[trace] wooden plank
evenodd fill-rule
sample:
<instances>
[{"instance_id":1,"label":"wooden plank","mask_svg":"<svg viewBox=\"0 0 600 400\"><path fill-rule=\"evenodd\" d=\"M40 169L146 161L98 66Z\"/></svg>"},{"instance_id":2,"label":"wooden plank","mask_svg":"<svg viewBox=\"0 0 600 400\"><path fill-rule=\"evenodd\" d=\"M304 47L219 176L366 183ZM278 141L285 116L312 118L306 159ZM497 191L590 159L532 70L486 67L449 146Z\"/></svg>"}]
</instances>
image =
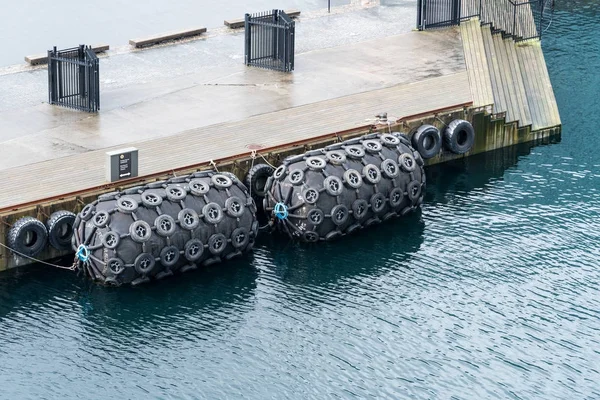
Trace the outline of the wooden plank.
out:
<instances>
[{"instance_id":1,"label":"wooden plank","mask_svg":"<svg viewBox=\"0 0 600 400\"><path fill-rule=\"evenodd\" d=\"M474 96L477 101L473 104L476 106L480 106L484 105L482 89L483 85L482 81L482 77L479 72L480 68L479 63L479 58L477 54L476 41L476 37L475 20L471 20L468 24L469 36L470 40L471 62L471 66L475 79L476 84L475 88L476 92L476 96Z\"/></svg>"},{"instance_id":2,"label":"wooden plank","mask_svg":"<svg viewBox=\"0 0 600 400\"><path fill-rule=\"evenodd\" d=\"M483 102L485 106L493 104L494 100L492 91L490 73L486 57L485 47L483 41L483 33L482 28L478 19L474 27L476 30L476 35L477 55L479 59L480 71L482 79L483 91L484 97Z\"/></svg>"},{"instance_id":3,"label":"wooden plank","mask_svg":"<svg viewBox=\"0 0 600 400\"><path fill-rule=\"evenodd\" d=\"M556 126L561 125L561 121L557 103L547 68L547 66L541 45L539 41L535 41L532 47L532 50L537 58L538 64L539 78L542 82L545 93L545 98L547 99L547 103L550 109L550 126Z\"/></svg>"},{"instance_id":4,"label":"wooden plank","mask_svg":"<svg viewBox=\"0 0 600 400\"><path fill-rule=\"evenodd\" d=\"M206 32L208 28L202 27L195 28L169 32L155 35L144 38L134 39L129 39L129 44L137 48L146 47L161 43L166 41L175 40L196 36Z\"/></svg>"},{"instance_id":5,"label":"wooden plank","mask_svg":"<svg viewBox=\"0 0 600 400\"><path fill-rule=\"evenodd\" d=\"M483 31L485 46L492 85L494 101L494 111L497 113L502 112L506 112L506 100L498 63L498 59L490 27L486 26Z\"/></svg>"},{"instance_id":6,"label":"wooden plank","mask_svg":"<svg viewBox=\"0 0 600 400\"><path fill-rule=\"evenodd\" d=\"M537 80L534 73L532 74L533 65L531 61L530 48L529 46L524 46L520 45L516 47L517 55L519 62L525 88L528 98L528 102L531 114L532 122L532 130L537 130L540 125L541 117L542 119L541 104L543 100L540 96L540 91L536 83Z\"/></svg>"},{"instance_id":7,"label":"wooden plank","mask_svg":"<svg viewBox=\"0 0 600 400\"><path fill-rule=\"evenodd\" d=\"M475 71L473 56L472 43L472 39L470 27L471 21L467 21L460 26L462 40L464 53L465 62L470 84L470 89L472 94L473 100L474 105L479 105L480 101L479 96L478 85L478 77Z\"/></svg>"},{"instance_id":8,"label":"wooden plank","mask_svg":"<svg viewBox=\"0 0 600 400\"><path fill-rule=\"evenodd\" d=\"M234 19L225 20L223 24L231 29L235 29L244 27L245 23L245 18L238 18ZM299 16L300 16L301 12L300 10L294 9L291 9L283 11L291 18L295 18Z\"/></svg>"},{"instance_id":9,"label":"wooden plank","mask_svg":"<svg viewBox=\"0 0 600 400\"><path fill-rule=\"evenodd\" d=\"M493 36L495 48L498 55L500 75L505 92L506 108L506 122L513 122L517 120L517 111L515 108L515 95L513 87L512 77L510 67L508 64L508 59L504 43L504 42L500 34Z\"/></svg>"},{"instance_id":10,"label":"wooden plank","mask_svg":"<svg viewBox=\"0 0 600 400\"><path fill-rule=\"evenodd\" d=\"M28 56L24 56L24 60L31 65L47 64L48 60L46 52L45 54L41 54ZM98 44L91 46L93 51L97 54L102 53L109 50L110 46L107 44Z\"/></svg>"},{"instance_id":11,"label":"wooden plank","mask_svg":"<svg viewBox=\"0 0 600 400\"><path fill-rule=\"evenodd\" d=\"M172 136L127 144L139 149L140 176L155 174L209 162L211 160L238 156L248 154L247 143L261 143L268 147L274 147L360 127L368 124L367 120L383 110L396 117L421 114L472 102L467 73L460 73L333 99L255 116L244 120L220 124L184 131ZM0 178L14 189L0 198L0 209L106 185L104 168L105 154L110 148L0 171Z\"/></svg>"},{"instance_id":12,"label":"wooden plank","mask_svg":"<svg viewBox=\"0 0 600 400\"><path fill-rule=\"evenodd\" d=\"M514 78L515 90L517 97L519 112L519 126L528 126L532 124L531 119L531 115L527 99L527 94L524 87L522 74L520 68L519 62L516 53L514 40L510 39L505 41L506 46L510 61L511 70Z\"/></svg>"},{"instance_id":13,"label":"wooden plank","mask_svg":"<svg viewBox=\"0 0 600 400\"><path fill-rule=\"evenodd\" d=\"M492 105L494 101L490 72L488 68L482 30L478 18L474 18L461 24L461 36L463 39L463 46L466 64L472 92L473 96L474 105L478 107Z\"/></svg>"},{"instance_id":14,"label":"wooden plank","mask_svg":"<svg viewBox=\"0 0 600 400\"><path fill-rule=\"evenodd\" d=\"M547 102L547 98L544 89L543 84L540 79L540 75L538 63L534 50L531 46L527 46L526 51L527 49L528 72L529 77L532 82L532 90L536 92L537 106L536 112L538 112L538 116L536 126L534 126L535 131L541 129L549 125L547 121L550 110Z\"/></svg>"}]
</instances>

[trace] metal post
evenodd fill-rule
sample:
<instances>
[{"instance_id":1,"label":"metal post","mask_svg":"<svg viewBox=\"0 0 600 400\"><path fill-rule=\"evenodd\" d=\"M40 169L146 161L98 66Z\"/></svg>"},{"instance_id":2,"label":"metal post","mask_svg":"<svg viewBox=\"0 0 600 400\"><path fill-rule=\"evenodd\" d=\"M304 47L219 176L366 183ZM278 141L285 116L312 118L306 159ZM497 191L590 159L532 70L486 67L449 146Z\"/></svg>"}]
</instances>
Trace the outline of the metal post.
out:
<instances>
[{"instance_id":1,"label":"metal post","mask_svg":"<svg viewBox=\"0 0 600 400\"><path fill-rule=\"evenodd\" d=\"M48 84L49 104L53 104L53 97L54 89L53 80L54 76L53 71L53 53L50 49L48 52Z\"/></svg>"},{"instance_id":2,"label":"metal post","mask_svg":"<svg viewBox=\"0 0 600 400\"><path fill-rule=\"evenodd\" d=\"M245 64L249 66L250 60L250 56L249 54L251 42L250 27L250 14L246 13L245 16Z\"/></svg>"},{"instance_id":3,"label":"metal post","mask_svg":"<svg viewBox=\"0 0 600 400\"><path fill-rule=\"evenodd\" d=\"M516 4L513 3L514 12L513 15L513 23L512 36L515 37L516 33L516 14L517 8Z\"/></svg>"},{"instance_id":4,"label":"metal post","mask_svg":"<svg viewBox=\"0 0 600 400\"><path fill-rule=\"evenodd\" d=\"M330 13L331 5L331 0L328 0L328 13Z\"/></svg>"}]
</instances>

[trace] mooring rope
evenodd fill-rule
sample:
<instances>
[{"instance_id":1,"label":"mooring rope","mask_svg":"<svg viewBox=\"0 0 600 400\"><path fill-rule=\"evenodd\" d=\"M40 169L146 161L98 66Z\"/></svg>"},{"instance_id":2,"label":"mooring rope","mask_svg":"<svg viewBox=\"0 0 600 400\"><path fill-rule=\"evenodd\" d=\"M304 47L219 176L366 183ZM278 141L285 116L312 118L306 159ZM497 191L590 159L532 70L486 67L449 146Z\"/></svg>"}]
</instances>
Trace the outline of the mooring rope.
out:
<instances>
[{"instance_id":1,"label":"mooring rope","mask_svg":"<svg viewBox=\"0 0 600 400\"><path fill-rule=\"evenodd\" d=\"M275 169L277 168L271 164L262 154L258 153L263 160L271 167Z\"/></svg>"},{"instance_id":2,"label":"mooring rope","mask_svg":"<svg viewBox=\"0 0 600 400\"><path fill-rule=\"evenodd\" d=\"M22 257L29 259L38 263L44 264L50 266L61 269L64 269L73 271L77 269L75 262L71 267L67 267L55 264L49 263L44 261L24 254L8 246L3 244L4 243L0 243L0 247L1 246Z\"/></svg>"}]
</instances>

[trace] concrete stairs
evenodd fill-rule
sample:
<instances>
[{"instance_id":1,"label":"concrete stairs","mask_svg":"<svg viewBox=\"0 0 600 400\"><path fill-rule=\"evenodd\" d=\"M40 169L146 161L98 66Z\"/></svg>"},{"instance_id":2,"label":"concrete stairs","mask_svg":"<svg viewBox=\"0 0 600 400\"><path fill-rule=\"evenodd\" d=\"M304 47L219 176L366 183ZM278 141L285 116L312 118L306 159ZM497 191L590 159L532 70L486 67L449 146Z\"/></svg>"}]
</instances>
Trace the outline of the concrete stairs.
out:
<instances>
[{"instance_id":1,"label":"concrete stairs","mask_svg":"<svg viewBox=\"0 0 600 400\"><path fill-rule=\"evenodd\" d=\"M505 113L507 123L516 122L519 127L531 127L532 132L561 125L560 117L539 40L531 40L517 43L511 38L503 39L502 34L492 34L489 25L481 26L479 19L475 18L461 24L461 33L467 68L474 106L479 107L491 106L494 113Z\"/></svg>"}]
</instances>

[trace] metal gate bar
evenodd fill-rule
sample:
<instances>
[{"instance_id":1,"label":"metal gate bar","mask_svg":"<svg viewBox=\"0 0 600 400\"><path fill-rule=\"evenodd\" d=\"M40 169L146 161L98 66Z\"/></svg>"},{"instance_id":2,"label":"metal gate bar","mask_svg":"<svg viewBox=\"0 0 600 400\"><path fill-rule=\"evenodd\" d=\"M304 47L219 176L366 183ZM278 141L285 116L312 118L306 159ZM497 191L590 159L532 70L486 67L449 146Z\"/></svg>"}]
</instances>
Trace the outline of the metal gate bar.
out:
<instances>
[{"instance_id":1,"label":"metal gate bar","mask_svg":"<svg viewBox=\"0 0 600 400\"><path fill-rule=\"evenodd\" d=\"M291 72L294 68L294 53L295 23L283 10L273 10L252 15L248 14L245 15L245 61L246 65L252 66L285 72Z\"/></svg>"},{"instance_id":2,"label":"metal gate bar","mask_svg":"<svg viewBox=\"0 0 600 400\"><path fill-rule=\"evenodd\" d=\"M506 37L512 37L515 41L519 41L537 38L541 39L544 15L545 0L418 0L417 19L417 27L421 30L457 25L462 21L475 17L479 17L482 25L490 25L493 33L501 33Z\"/></svg>"},{"instance_id":3,"label":"metal gate bar","mask_svg":"<svg viewBox=\"0 0 600 400\"><path fill-rule=\"evenodd\" d=\"M80 47L63 50L57 50L55 46L52 50L48 51L48 71L49 93L49 103L69 108L90 112L96 112L100 109L99 92L99 61L94 51L89 47L80 44Z\"/></svg>"}]
</instances>

